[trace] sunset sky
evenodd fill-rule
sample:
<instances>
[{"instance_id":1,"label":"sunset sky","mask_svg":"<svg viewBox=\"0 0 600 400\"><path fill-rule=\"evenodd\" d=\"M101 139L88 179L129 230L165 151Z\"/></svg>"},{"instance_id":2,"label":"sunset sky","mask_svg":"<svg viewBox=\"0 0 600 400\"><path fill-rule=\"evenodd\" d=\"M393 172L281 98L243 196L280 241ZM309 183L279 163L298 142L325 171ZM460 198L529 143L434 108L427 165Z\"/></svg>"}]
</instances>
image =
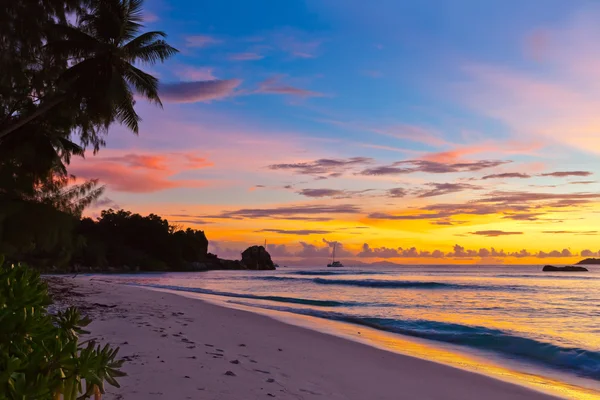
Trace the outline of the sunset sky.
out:
<instances>
[{"instance_id":1,"label":"sunset sky","mask_svg":"<svg viewBox=\"0 0 600 400\"><path fill-rule=\"evenodd\" d=\"M537 0L376 0L222 0L218 1L146 0L146 29L163 30L180 53L165 64L144 68L160 78L164 109L139 101L136 107L143 119L138 137L119 126L111 128L105 149L72 162L71 172L81 178L99 178L106 186L105 198L87 212L91 217L108 207L159 214L176 224L206 231L213 253L235 259L246 246L266 242L275 261L317 266L325 263L332 242L341 242L340 259L347 264L385 260L397 263L571 263L583 256L599 256L600 196L600 10L595 1Z\"/></svg>"}]
</instances>

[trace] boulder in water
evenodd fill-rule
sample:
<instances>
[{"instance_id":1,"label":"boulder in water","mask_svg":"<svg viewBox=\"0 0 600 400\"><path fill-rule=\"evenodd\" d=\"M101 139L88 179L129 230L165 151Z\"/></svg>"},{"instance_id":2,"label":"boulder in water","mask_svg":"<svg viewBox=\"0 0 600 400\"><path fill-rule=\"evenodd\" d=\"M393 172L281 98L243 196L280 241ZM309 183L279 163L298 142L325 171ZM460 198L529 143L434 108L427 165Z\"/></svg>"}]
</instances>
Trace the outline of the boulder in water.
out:
<instances>
[{"instance_id":1,"label":"boulder in water","mask_svg":"<svg viewBox=\"0 0 600 400\"><path fill-rule=\"evenodd\" d=\"M276 269L270 255L267 251L263 246L251 246L245 250L242 254L242 258L241 262L250 270L274 270Z\"/></svg>"},{"instance_id":2,"label":"boulder in water","mask_svg":"<svg viewBox=\"0 0 600 400\"><path fill-rule=\"evenodd\" d=\"M578 266L570 266L558 267L550 265L547 265L543 267L543 271L548 272L553 272L557 271L564 272L586 272L589 270L585 268Z\"/></svg>"}]
</instances>

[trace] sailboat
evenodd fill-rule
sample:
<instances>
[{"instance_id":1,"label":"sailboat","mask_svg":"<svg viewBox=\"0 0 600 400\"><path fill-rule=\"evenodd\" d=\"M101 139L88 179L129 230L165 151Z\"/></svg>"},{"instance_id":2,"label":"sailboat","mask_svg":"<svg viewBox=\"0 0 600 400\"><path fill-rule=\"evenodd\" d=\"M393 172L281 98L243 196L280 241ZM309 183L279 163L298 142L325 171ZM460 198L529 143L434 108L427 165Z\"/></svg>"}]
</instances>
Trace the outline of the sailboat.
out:
<instances>
[{"instance_id":1,"label":"sailboat","mask_svg":"<svg viewBox=\"0 0 600 400\"><path fill-rule=\"evenodd\" d=\"M334 242L333 246L332 257L332 262L327 265L327 267L343 267L342 263L339 261L335 261L335 252L337 243Z\"/></svg>"}]
</instances>

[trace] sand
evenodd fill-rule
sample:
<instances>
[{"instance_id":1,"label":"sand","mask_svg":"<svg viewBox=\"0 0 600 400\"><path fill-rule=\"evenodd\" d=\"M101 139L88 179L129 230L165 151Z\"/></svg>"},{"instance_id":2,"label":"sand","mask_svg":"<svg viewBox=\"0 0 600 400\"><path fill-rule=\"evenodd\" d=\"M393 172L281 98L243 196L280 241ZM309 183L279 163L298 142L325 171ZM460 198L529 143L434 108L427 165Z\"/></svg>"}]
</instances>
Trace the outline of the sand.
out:
<instances>
[{"instance_id":1,"label":"sand","mask_svg":"<svg viewBox=\"0 0 600 400\"><path fill-rule=\"evenodd\" d=\"M121 347L120 355L127 360L123 370L129 375L120 379L121 389L108 386L105 399L200 399L213 400L288 399L341 399L372 400L397 399L500 400L515 399L540 400L554 397L495 379L429 361L385 351L356 342L292 325L262 315L216 305L200 300L142 288L103 282L98 278L51 278L51 286L60 293L59 303L73 303L95 319L88 329L92 333L88 336Z\"/></svg>"}]
</instances>

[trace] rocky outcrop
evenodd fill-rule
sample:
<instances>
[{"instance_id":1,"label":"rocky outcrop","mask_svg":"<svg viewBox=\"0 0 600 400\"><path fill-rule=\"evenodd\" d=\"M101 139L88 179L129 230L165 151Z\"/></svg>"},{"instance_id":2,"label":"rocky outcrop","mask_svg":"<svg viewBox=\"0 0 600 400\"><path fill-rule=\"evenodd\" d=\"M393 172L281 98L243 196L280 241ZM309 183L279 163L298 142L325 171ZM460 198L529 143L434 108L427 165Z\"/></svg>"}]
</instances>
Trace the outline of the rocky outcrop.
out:
<instances>
[{"instance_id":1,"label":"rocky outcrop","mask_svg":"<svg viewBox=\"0 0 600 400\"><path fill-rule=\"evenodd\" d=\"M600 265L600 258L587 258L583 260L582 260L577 263L577 265Z\"/></svg>"},{"instance_id":2,"label":"rocky outcrop","mask_svg":"<svg viewBox=\"0 0 600 400\"><path fill-rule=\"evenodd\" d=\"M275 267L270 255L267 251L263 246L251 246L245 250L242 254L242 258L241 262L250 270L275 270Z\"/></svg>"},{"instance_id":3,"label":"rocky outcrop","mask_svg":"<svg viewBox=\"0 0 600 400\"><path fill-rule=\"evenodd\" d=\"M543 267L543 271L548 272L554 272L558 271L563 272L586 272L589 270L585 268L577 266L569 266L559 267L548 265L547 265Z\"/></svg>"}]
</instances>

